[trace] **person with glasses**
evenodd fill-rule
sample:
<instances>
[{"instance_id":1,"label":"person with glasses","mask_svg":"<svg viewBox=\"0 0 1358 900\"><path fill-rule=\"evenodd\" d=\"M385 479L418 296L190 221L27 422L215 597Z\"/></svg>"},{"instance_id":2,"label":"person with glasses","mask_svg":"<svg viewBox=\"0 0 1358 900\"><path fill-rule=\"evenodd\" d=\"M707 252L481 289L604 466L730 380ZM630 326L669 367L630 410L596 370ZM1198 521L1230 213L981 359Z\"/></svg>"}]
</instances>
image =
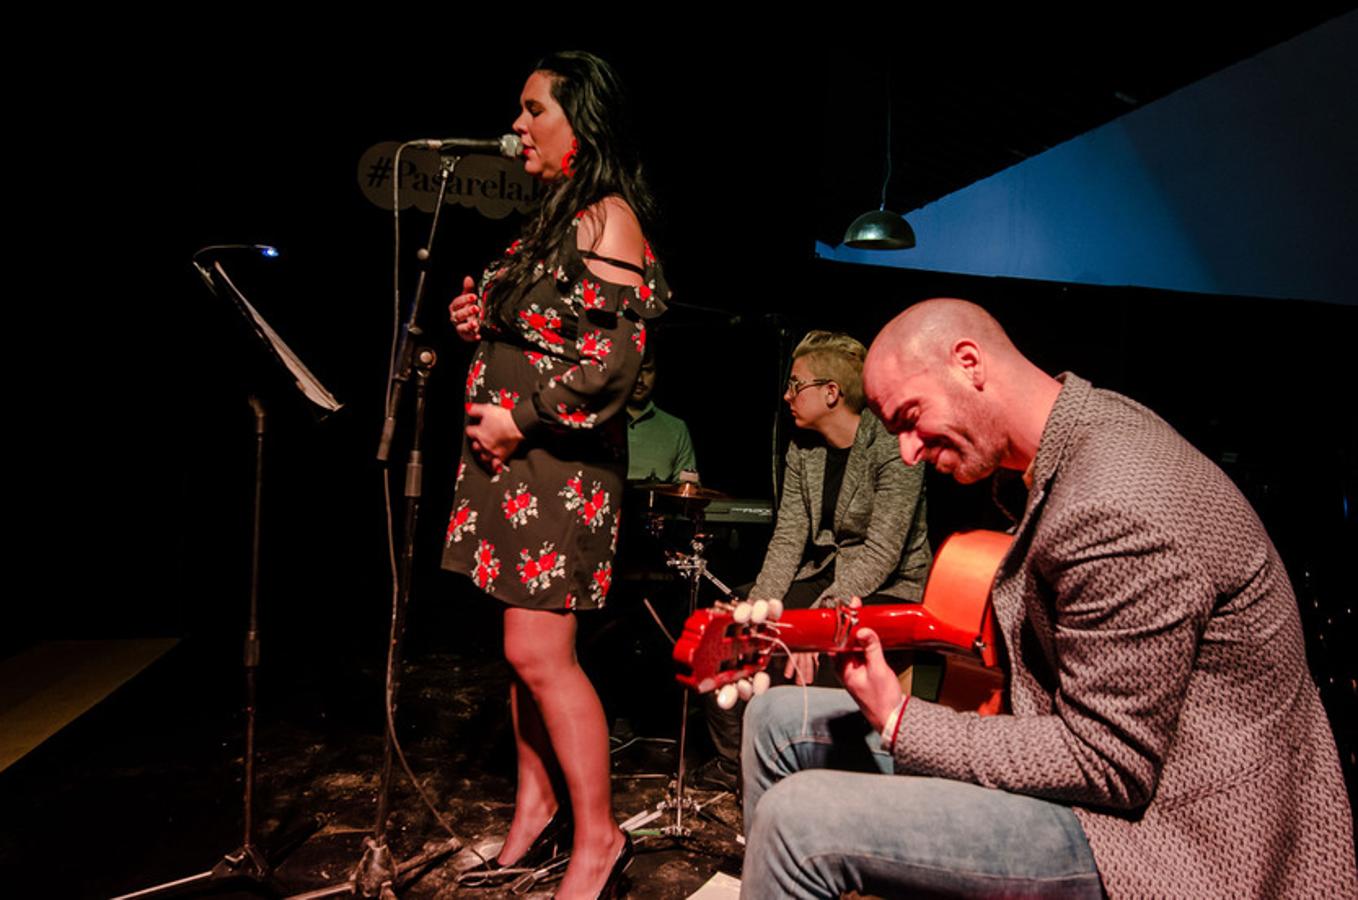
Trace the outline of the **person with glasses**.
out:
<instances>
[{"instance_id":1,"label":"person with glasses","mask_svg":"<svg viewBox=\"0 0 1358 900\"><path fill-rule=\"evenodd\" d=\"M813 329L794 349L791 374L783 396L798 430L787 449L782 492L775 528L757 579L747 593L750 600L779 598L787 609L812 608L839 598L860 597L865 604L920 601L932 558L927 534L923 466L905 466L896 443L879 418L866 408L861 375L866 347L848 334ZM737 780L742 704L724 712L712 701L707 704L709 729L718 757L698 776L712 787ZM812 684L819 666L817 653L793 654L782 669L770 668L773 679Z\"/></svg>"},{"instance_id":2,"label":"person with glasses","mask_svg":"<svg viewBox=\"0 0 1358 900\"><path fill-rule=\"evenodd\" d=\"M817 330L809 332L793 351L792 372L783 395L798 431L788 448L777 523L760 572L749 594L751 599L781 599L789 609L816 607L839 597L859 596L865 603L919 601L932 558L926 528L923 467L908 467L901 461L897 445L878 417L865 408L861 371L867 348L848 334ZM784 675L791 679L795 663L809 682L813 661L810 655L789 662Z\"/></svg>"}]
</instances>

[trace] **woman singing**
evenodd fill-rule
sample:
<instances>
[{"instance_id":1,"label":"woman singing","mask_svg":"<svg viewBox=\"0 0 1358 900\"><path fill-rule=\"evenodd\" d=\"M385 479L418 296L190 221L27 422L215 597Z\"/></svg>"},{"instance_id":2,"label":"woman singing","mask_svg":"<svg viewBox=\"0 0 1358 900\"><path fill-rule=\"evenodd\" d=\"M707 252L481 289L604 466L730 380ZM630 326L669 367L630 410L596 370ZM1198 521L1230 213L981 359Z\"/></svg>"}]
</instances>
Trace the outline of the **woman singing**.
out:
<instances>
[{"instance_id":1,"label":"woman singing","mask_svg":"<svg viewBox=\"0 0 1358 900\"><path fill-rule=\"evenodd\" d=\"M452 319L462 339L479 343L466 379L467 429L443 566L469 576L479 588L504 603L504 652L515 673L510 697L518 757L515 811L507 838L493 866L534 865L568 842L573 852L557 894L565 899L610 894L631 856L631 842L616 826L612 812L608 734L600 701L575 657L576 610L600 608L609 589L627 459L624 408L636 379L646 341L646 322L664 311L668 290L643 233L653 219L653 203L624 127L621 87L609 65L587 52L563 52L543 58L524 85L514 129L523 141L524 169L549 187L519 240L451 305Z\"/></svg>"}]
</instances>

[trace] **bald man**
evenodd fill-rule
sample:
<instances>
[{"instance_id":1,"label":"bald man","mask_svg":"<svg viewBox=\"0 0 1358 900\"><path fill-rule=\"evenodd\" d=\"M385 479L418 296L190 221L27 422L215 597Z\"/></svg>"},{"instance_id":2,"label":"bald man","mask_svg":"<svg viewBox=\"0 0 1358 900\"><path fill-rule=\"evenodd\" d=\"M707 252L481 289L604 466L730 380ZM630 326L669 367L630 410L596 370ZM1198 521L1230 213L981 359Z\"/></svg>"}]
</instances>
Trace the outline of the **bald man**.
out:
<instances>
[{"instance_id":1,"label":"bald man","mask_svg":"<svg viewBox=\"0 0 1358 900\"><path fill-rule=\"evenodd\" d=\"M837 660L846 690L778 688L751 703L746 717L745 807L748 836L743 897L834 897L851 889L889 896L936 894L1111 896L1358 896L1351 817L1329 725L1307 670L1296 603L1282 563L1251 507L1223 473L1146 408L1068 373L1053 378L1024 358L985 310L964 301L941 298L913 306L886 327L871 347L863 372L868 402L897 437L906 464L924 459L961 482L976 482L1002 467L1021 471L1030 489L1026 509L991 593L1009 671L1008 714L983 718L904 696L874 634L860 631L860 650Z\"/></svg>"}]
</instances>

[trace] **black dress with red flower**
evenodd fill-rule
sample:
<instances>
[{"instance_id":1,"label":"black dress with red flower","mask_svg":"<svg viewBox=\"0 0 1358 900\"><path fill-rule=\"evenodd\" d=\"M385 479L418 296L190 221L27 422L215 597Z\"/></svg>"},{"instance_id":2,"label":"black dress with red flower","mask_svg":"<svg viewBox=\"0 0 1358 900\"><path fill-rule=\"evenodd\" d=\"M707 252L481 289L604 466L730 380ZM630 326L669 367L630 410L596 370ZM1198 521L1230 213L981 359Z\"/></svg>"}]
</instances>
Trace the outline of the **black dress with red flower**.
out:
<instances>
[{"instance_id":1,"label":"black dress with red flower","mask_svg":"<svg viewBox=\"0 0 1358 900\"><path fill-rule=\"evenodd\" d=\"M572 233L564 242L560 265L537 265L530 283L522 287L497 283L498 264L483 274L479 292L498 313L482 322L482 337L466 378L466 403L494 403L510 409L525 438L504 466L492 473L477 459L465 437L443 557L443 568L468 575L478 587L506 603L526 608L582 609L602 607L610 585L628 455L624 409L638 373L646 339L646 321L663 313L669 292L656 259L647 245L640 286L606 282L589 271ZM634 264L606 259L612 265L637 270Z\"/></svg>"}]
</instances>

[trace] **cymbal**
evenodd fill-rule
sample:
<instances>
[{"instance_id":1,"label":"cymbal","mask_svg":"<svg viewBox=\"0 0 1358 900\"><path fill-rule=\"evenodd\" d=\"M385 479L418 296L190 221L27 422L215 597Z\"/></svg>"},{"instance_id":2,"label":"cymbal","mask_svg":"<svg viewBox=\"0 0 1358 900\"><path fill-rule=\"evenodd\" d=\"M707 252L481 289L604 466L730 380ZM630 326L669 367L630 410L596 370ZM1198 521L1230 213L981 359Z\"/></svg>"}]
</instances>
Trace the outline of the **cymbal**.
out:
<instances>
[{"instance_id":1,"label":"cymbal","mask_svg":"<svg viewBox=\"0 0 1358 900\"><path fill-rule=\"evenodd\" d=\"M626 485L629 490L640 491L653 491L659 488L666 487L673 487L672 483L659 480L647 480L645 481L628 481Z\"/></svg>"},{"instance_id":2,"label":"cymbal","mask_svg":"<svg viewBox=\"0 0 1358 900\"><path fill-rule=\"evenodd\" d=\"M687 500L703 500L726 499L730 496L718 490L703 487L691 482L673 484L662 484L647 488L658 495Z\"/></svg>"}]
</instances>

